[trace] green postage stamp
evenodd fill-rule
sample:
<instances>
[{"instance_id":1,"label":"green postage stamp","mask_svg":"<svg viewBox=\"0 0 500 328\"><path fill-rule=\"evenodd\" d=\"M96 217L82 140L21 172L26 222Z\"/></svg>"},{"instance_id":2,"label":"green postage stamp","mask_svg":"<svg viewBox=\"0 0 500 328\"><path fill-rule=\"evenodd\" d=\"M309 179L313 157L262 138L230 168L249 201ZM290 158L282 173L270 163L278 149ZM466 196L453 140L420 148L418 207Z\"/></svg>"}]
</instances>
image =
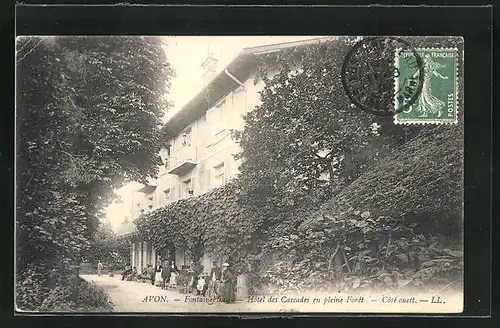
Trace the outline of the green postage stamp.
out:
<instances>
[{"instance_id":1,"label":"green postage stamp","mask_svg":"<svg viewBox=\"0 0 500 328\"><path fill-rule=\"evenodd\" d=\"M395 78L395 108L399 108L404 107L405 109L395 115L395 124L457 124L458 99L457 68L458 62L458 50L453 48L427 48L425 49L415 49L422 61L421 65L423 69L423 78L421 78L421 89L418 98L414 99L409 106L404 104L408 99L404 97L405 92L404 88L409 84L404 78L412 75L412 67L408 64L407 59L414 56L411 50L403 50L396 54L396 66L400 72Z\"/></svg>"}]
</instances>

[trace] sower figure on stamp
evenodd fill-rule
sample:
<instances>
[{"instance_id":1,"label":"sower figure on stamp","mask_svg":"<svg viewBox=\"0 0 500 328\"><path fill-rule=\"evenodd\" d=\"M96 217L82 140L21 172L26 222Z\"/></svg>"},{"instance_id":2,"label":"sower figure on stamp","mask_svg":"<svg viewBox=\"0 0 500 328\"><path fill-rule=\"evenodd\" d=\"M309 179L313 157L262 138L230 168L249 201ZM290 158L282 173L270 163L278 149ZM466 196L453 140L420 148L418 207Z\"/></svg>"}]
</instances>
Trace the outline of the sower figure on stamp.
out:
<instances>
[{"instance_id":1,"label":"sower figure on stamp","mask_svg":"<svg viewBox=\"0 0 500 328\"><path fill-rule=\"evenodd\" d=\"M433 78L437 77L443 79L448 79L448 77L443 75L438 72L438 70L443 68L446 66L432 60L431 56L428 54L426 54L423 59L425 73L422 87L421 94L416 105L416 111L422 113L420 117L427 117L428 113L435 114L436 112L438 118L442 116L442 111L445 107L445 103L441 100L433 95L432 87L432 83Z\"/></svg>"}]
</instances>

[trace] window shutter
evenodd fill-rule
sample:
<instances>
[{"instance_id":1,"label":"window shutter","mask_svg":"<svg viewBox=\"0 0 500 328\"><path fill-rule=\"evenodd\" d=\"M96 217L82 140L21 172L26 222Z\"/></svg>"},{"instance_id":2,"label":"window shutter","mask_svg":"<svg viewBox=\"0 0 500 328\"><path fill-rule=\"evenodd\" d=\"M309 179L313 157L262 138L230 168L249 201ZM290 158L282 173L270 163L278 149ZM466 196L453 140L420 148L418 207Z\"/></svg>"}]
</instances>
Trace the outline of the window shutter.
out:
<instances>
[{"instance_id":1,"label":"window shutter","mask_svg":"<svg viewBox=\"0 0 500 328\"><path fill-rule=\"evenodd\" d=\"M205 191L206 171L200 171L199 176L199 191L201 192Z\"/></svg>"},{"instance_id":2,"label":"window shutter","mask_svg":"<svg viewBox=\"0 0 500 328\"><path fill-rule=\"evenodd\" d=\"M178 199L181 199L182 197L182 187L181 183L178 183L177 187L178 189Z\"/></svg>"},{"instance_id":3,"label":"window shutter","mask_svg":"<svg viewBox=\"0 0 500 328\"><path fill-rule=\"evenodd\" d=\"M173 186L170 188L169 197L169 201L173 201L172 202L176 200L176 188L177 187Z\"/></svg>"},{"instance_id":4,"label":"window shutter","mask_svg":"<svg viewBox=\"0 0 500 328\"><path fill-rule=\"evenodd\" d=\"M211 171L209 168L206 172L206 188L208 191L211 187Z\"/></svg>"},{"instance_id":5,"label":"window shutter","mask_svg":"<svg viewBox=\"0 0 500 328\"><path fill-rule=\"evenodd\" d=\"M225 181L228 181L232 176L232 172L231 157L233 157L229 154L228 160L225 161Z\"/></svg>"},{"instance_id":6,"label":"window shutter","mask_svg":"<svg viewBox=\"0 0 500 328\"><path fill-rule=\"evenodd\" d=\"M193 194L191 195L195 195L197 193L194 191L198 190L195 188L195 179L196 178L192 177L191 176L190 187L193 191Z\"/></svg>"}]
</instances>

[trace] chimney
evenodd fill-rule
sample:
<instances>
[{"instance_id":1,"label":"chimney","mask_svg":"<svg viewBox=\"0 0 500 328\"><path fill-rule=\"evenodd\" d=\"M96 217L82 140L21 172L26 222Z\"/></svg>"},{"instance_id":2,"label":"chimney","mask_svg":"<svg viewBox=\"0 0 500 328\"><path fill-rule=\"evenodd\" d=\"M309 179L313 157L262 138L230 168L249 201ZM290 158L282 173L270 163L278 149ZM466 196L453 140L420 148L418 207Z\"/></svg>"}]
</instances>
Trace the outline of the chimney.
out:
<instances>
[{"instance_id":1,"label":"chimney","mask_svg":"<svg viewBox=\"0 0 500 328\"><path fill-rule=\"evenodd\" d=\"M207 58L205 60L201 65L202 71L202 77L203 85L205 86L216 76L218 60L211 55L213 54L209 54Z\"/></svg>"}]
</instances>

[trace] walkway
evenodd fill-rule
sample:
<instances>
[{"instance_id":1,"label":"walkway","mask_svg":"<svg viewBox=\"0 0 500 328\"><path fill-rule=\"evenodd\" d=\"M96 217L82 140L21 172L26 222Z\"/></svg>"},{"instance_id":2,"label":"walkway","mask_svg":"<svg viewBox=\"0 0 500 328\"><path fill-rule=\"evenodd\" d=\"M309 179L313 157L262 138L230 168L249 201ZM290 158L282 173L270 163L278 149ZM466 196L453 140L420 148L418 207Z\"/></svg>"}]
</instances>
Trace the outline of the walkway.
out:
<instances>
[{"instance_id":1,"label":"walkway","mask_svg":"<svg viewBox=\"0 0 500 328\"><path fill-rule=\"evenodd\" d=\"M207 298L199 297L192 294L182 294L176 291L168 290L163 290L159 287L147 283L143 283L135 281L122 281L120 276L111 277L104 275L100 277L96 275L81 275L81 277L89 282L93 282L104 290L110 297L115 307L115 312L221 312L251 312L249 305L246 301L232 304L226 304L218 302L207 302ZM255 305L250 307L255 311Z\"/></svg>"},{"instance_id":2,"label":"walkway","mask_svg":"<svg viewBox=\"0 0 500 328\"><path fill-rule=\"evenodd\" d=\"M203 312L207 313L228 312L239 313L264 312L370 312L390 313L392 312L411 313L427 312L432 313L460 312L463 301L462 294L452 295L440 295L442 300L439 304L430 302L415 304L398 295L399 303L387 299L397 299L387 294L372 295L368 293L362 297L360 293L342 294L334 292L329 294L317 293L306 295L289 295L273 297L274 301L269 301L269 297L255 296L243 301L231 304L227 304L218 302L208 303L207 298L178 293L177 291L165 290L147 283L127 281L122 281L120 276L115 277L91 275L81 275L82 278L99 286L110 296L115 308L115 312L131 312L198 313ZM430 299L430 295L411 295L411 300L419 297ZM310 301L314 298L320 299L318 303ZM304 303L304 298L309 300Z\"/></svg>"}]
</instances>

